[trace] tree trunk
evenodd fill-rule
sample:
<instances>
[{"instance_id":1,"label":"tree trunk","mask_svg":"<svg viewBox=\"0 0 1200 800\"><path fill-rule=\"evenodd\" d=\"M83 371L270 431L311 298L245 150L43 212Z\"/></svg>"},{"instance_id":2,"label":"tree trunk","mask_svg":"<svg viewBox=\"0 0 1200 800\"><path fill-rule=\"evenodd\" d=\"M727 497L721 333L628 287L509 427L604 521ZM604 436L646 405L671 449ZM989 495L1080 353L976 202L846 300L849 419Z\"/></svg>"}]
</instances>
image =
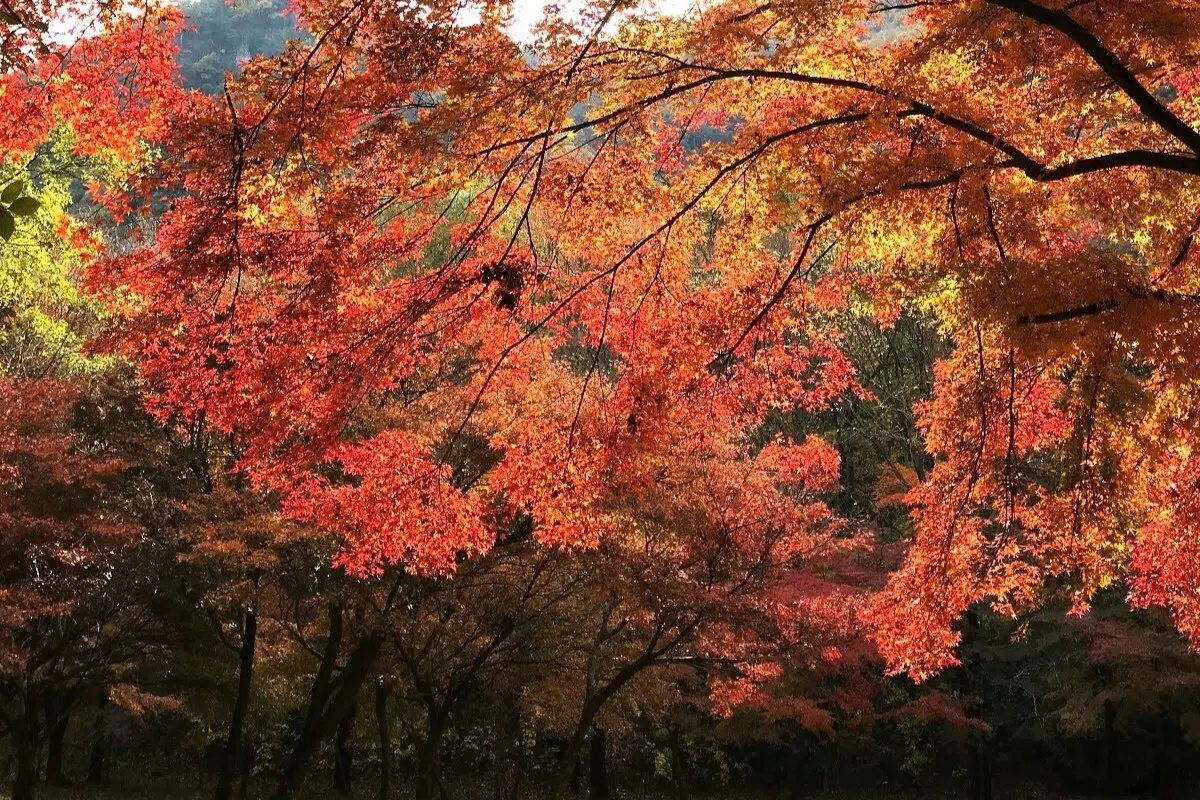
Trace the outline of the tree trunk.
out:
<instances>
[{"instance_id":1,"label":"tree trunk","mask_svg":"<svg viewBox=\"0 0 1200 800\"><path fill-rule=\"evenodd\" d=\"M240 770L248 772L242 740L242 733L250 699L256 646L257 620L255 611L249 608L245 611L239 663L239 679L237 693L227 736L223 764L214 795L215 800L231 800L234 780Z\"/></svg>"},{"instance_id":2,"label":"tree trunk","mask_svg":"<svg viewBox=\"0 0 1200 800\"><path fill-rule=\"evenodd\" d=\"M37 776L37 759L34 751L27 742L21 741L25 737L14 737L16 761L16 772L12 787L11 800L33 800Z\"/></svg>"},{"instance_id":3,"label":"tree trunk","mask_svg":"<svg viewBox=\"0 0 1200 800\"><path fill-rule=\"evenodd\" d=\"M663 649L656 651L649 647L645 653L622 668L611 680L594 690L590 689L582 706L576 727L561 755L557 778L557 787L561 791L569 785L573 769L581 754L583 745L588 733L601 709L613 697L631 680L643 671L654 664L667 650ZM698 617L688 627L692 630L699 623ZM682 634L675 639L676 643L682 639Z\"/></svg>"},{"instance_id":4,"label":"tree trunk","mask_svg":"<svg viewBox=\"0 0 1200 800\"><path fill-rule=\"evenodd\" d=\"M614 681L586 700L581 710L577 726L562 753L559 767L558 786L566 788L569 784L573 793L580 793L578 773L584 745L594 722L604 703L615 694L619 686Z\"/></svg>"},{"instance_id":5,"label":"tree trunk","mask_svg":"<svg viewBox=\"0 0 1200 800\"><path fill-rule=\"evenodd\" d=\"M21 714L15 718L15 723L10 730L16 762L16 771L12 787L11 800L33 800L38 776L37 739L35 712L27 696Z\"/></svg>"},{"instance_id":6,"label":"tree trunk","mask_svg":"<svg viewBox=\"0 0 1200 800\"><path fill-rule=\"evenodd\" d=\"M838 496L838 505L843 512L851 515L856 511L854 490L857 485L853 467L855 463L849 451L848 442L847 421L843 421L843 413L839 407L835 407L833 411L835 423L837 427L835 442L839 457L839 477L841 490ZM855 411L855 403L851 401L848 422L852 422Z\"/></svg>"},{"instance_id":7,"label":"tree trunk","mask_svg":"<svg viewBox=\"0 0 1200 800\"><path fill-rule=\"evenodd\" d=\"M838 742L836 738L831 737L825 747L826 753L824 760L822 774L822 792L829 793L833 791L836 780L839 753Z\"/></svg>"},{"instance_id":8,"label":"tree trunk","mask_svg":"<svg viewBox=\"0 0 1200 800\"><path fill-rule=\"evenodd\" d=\"M63 768L63 744L69 721L73 696L69 693L47 693L44 701L48 741L46 772L46 781L51 784L62 786L68 785Z\"/></svg>"},{"instance_id":9,"label":"tree trunk","mask_svg":"<svg viewBox=\"0 0 1200 800\"><path fill-rule=\"evenodd\" d=\"M582 758L577 752L571 762L571 766L569 778L569 794L573 796L578 796L582 790Z\"/></svg>"},{"instance_id":10,"label":"tree trunk","mask_svg":"<svg viewBox=\"0 0 1200 800\"><path fill-rule=\"evenodd\" d=\"M350 708L337 725L334 740L334 770L333 781L335 790L347 796L352 795L352 784L353 750L351 740L357 715L357 703Z\"/></svg>"},{"instance_id":11,"label":"tree trunk","mask_svg":"<svg viewBox=\"0 0 1200 800\"><path fill-rule=\"evenodd\" d=\"M340 635L340 610L331 613L331 636L313 687L306 721L293 748L278 785L272 795L272 800L289 800L303 780L323 741L332 734L357 701L359 691L369 675L382 647L383 637L377 634L362 639L346 661L335 688L329 684ZM334 637L332 627L333 619L337 619L338 635Z\"/></svg>"},{"instance_id":12,"label":"tree trunk","mask_svg":"<svg viewBox=\"0 0 1200 800\"><path fill-rule=\"evenodd\" d=\"M379 800L389 800L393 755L388 707L390 688L386 682L381 680L377 682L375 696L375 711L379 745L380 775Z\"/></svg>"},{"instance_id":13,"label":"tree trunk","mask_svg":"<svg viewBox=\"0 0 1200 800\"><path fill-rule=\"evenodd\" d=\"M967 742L971 800L992 800L992 777L986 721L988 706L984 673L981 666L977 643L983 639L983 622L977 609L971 608L964 617L963 657L961 670L968 699L963 711L982 722L985 731L971 736Z\"/></svg>"},{"instance_id":14,"label":"tree trunk","mask_svg":"<svg viewBox=\"0 0 1200 800\"><path fill-rule=\"evenodd\" d=\"M107 747L107 733L106 716L109 699L106 689L102 689L99 699L94 719L93 737L89 757L89 763L87 777L87 783L92 786L99 787L105 785L105 763Z\"/></svg>"},{"instance_id":15,"label":"tree trunk","mask_svg":"<svg viewBox=\"0 0 1200 800\"><path fill-rule=\"evenodd\" d=\"M595 728L592 734L590 742L589 767L589 797L606 799L611 797L608 777L607 762L607 746L608 742L605 729Z\"/></svg>"},{"instance_id":16,"label":"tree trunk","mask_svg":"<svg viewBox=\"0 0 1200 800\"><path fill-rule=\"evenodd\" d=\"M1118 768L1119 762L1119 741L1116 731L1117 708L1116 704L1110 697L1104 701L1103 709L1104 719L1104 751L1103 756L1104 762L1098 774L1111 786L1113 781L1118 780L1122 775Z\"/></svg>"},{"instance_id":17,"label":"tree trunk","mask_svg":"<svg viewBox=\"0 0 1200 800\"><path fill-rule=\"evenodd\" d=\"M441 749L444 727L443 709L430 709L428 715L428 729L426 739L419 754L416 793L417 800L431 800L441 788Z\"/></svg>"},{"instance_id":18,"label":"tree trunk","mask_svg":"<svg viewBox=\"0 0 1200 800\"><path fill-rule=\"evenodd\" d=\"M521 777L523 750L520 739L521 731L521 722L519 700L515 693L509 691L501 694L497 704L495 751L493 769L493 800L515 800L518 794Z\"/></svg>"},{"instance_id":19,"label":"tree trunk","mask_svg":"<svg viewBox=\"0 0 1200 800\"><path fill-rule=\"evenodd\" d=\"M969 748L969 771L971 783L971 789L970 800L992 800L992 775L989 755L985 744L980 742L973 742Z\"/></svg>"},{"instance_id":20,"label":"tree trunk","mask_svg":"<svg viewBox=\"0 0 1200 800\"><path fill-rule=\"evenodd\" d=\"M677 726L672 725L668 732L668 745L670 757L672 794L675 800L685 800L687 793L684 772L684 759L680 733Z\"/></svg>"},{"instance_id":21,"label":"tree trunk","mask_svg":"<svg viewBox=\"0 0 1200 800\"><path fill-rule=\"evenodd\" d=\"M583 747L591 722L595 716L595 712L591 710L591 703L585 703L578 725L568 740L560 757L558 781L558 787L569 787L569 791L573 794L578 794L580 790L581 778L581 762Z\"/></svg>"}]
</instances>

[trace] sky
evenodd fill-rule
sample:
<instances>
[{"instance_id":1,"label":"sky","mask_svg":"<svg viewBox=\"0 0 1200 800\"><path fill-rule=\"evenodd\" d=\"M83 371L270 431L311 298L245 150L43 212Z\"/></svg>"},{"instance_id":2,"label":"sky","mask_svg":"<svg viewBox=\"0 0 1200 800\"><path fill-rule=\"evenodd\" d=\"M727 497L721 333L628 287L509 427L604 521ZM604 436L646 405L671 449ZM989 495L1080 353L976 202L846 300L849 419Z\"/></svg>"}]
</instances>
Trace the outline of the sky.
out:
<instances>
[{"instance_id":1,"label":"sky","mask_svg":"<svg viewBox=\"0 0 1200 800\"><path fill-rule=\"evenodd\" d=\"M513 0L513 21L509 29L510 34L518 42L527 43L533 40L533 28L541 19L547 6L555 2L567 12L584 5L584 0ZM654 10L667 15L681 16L693 12L710 0L641 0L638 5L639 11ZM90 19L82 27L79 17L54 20L49 36L52 41L69 42L88 34L95 21ZM458 18L464 22L472 20L472 13L469 9ZM186 6L186 0L169 0Z\"/></svg>"},{"instance_id":2,"label":"sky","mask_svg":"<svg viewBox=\"0 0 1200 800\"><path fill-rule=\"evenodd\" d=\"M509 30L516 41L529 42L532 38L532 28L541 18L545 8L553 0L516 0L513 4L513 23ZM662 13L674 15L683 15L697 7L698 0L649 0L641 5L642 8L654 8ZM559 0L559 6L567 10L580 4L571 0Z\"/></svg>"}]
</instances>

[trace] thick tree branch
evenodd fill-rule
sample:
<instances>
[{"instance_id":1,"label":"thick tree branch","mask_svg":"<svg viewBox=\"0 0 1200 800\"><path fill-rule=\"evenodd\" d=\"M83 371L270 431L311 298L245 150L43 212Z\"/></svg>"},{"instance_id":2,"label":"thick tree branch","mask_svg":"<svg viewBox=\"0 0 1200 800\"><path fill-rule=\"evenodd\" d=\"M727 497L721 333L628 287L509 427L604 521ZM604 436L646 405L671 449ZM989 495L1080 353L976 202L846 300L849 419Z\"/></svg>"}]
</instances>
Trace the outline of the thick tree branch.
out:
<instances>
[{"instance_id":1,"label":"thick tree branch","mask_svg":"<svg viewBox=\"0 0 1200 800\"><path fill-rule=\"evenodd\" d=\"M618 120L636 111L724 80L751 79L781 80L815 86L847 89L892 100L908 106L898 112L902 116L920 116L928 118L991 147L1009 158L996 166L1021 169L1031 180L1049 182L1106 170L1131 167L1144 167L1200 176L1200 158L1191 155L1138 149L1089 157L1054 167L1043 164L1014 144L976 123L942 111L925 102L907 97L892 90L863 81L779 70L753 69L726 69L693 63L684 67L706 74L700 78L667 88L641 100L591 119L540 133L495 143L486 148L469 154L474 157L483 156L511 147L530 144L550 136L576 132ZM868 119L867 114L858 119L840 121L856 122ZM1194 133L1200 148L1200 135ZM1163 107L1170 118L1176 118Z\"/></svg>"},{"instance_id":2,"label":"thick tree branch","mask_svg":"<svg viewBox=\"0 0 1200 800\"><path fill-rule=\"evenodd\" d=\"M1127 300L1150 300L1163 303L1193 303L1200 302L1200 295L1157 290L1130 290L1126 299L1111 298L1080 306L1046 313L1019 316L1017 322L1023 325L1036 325L1053 323L1094 316L1119 307Z\"/></svg>"},{"instance_id":3,"label":"thick tree branch","mask_svg":"<svg viewBox=\"0 0 1200 800\"><path fill-rule=\"evenodd\" d=\"M1139 81L1131 70L1127 67L1090 31L1064 11L1045 7L1029 0L986 0L991 4L1007 9L1017 14L1061 32L1082 49L1114 82L1137 106L1145 115L1196 153L1200 155L1200 133L1174 114Z\"/></svg>"},{"instance_id":4,"label":"thick tree branch","mask_svg":"<svg viewBox=\"0 0 1200 800\"><path fill-rule=\"evenodd\" d=\"M1067 321L1084 317L1097 315L1120 305L1120 301L1113 299L1108 300L1068 309L1053 312L1031 315L1022 315L1018 317L1018 322L1023 325L1036 325Z\"/></svg>"},{"instance_id":5,"label":"thick tree branch","mask_svg":"<svg viewBox=\"0 0 1200 800\"><path fill-rule=\"evenodd\" d=\"M1111 153L1099 156L1090 157L1051 168L1043 167L1039 170L1031 171L1018 164L1030 178L1043 182L1049 182L1110 169L1128 167L1143 167L1171 171L1185 174L1200 175L1200 158L1182 154L1151 151L1141 149Z\"/></svg>"}]
</instances>

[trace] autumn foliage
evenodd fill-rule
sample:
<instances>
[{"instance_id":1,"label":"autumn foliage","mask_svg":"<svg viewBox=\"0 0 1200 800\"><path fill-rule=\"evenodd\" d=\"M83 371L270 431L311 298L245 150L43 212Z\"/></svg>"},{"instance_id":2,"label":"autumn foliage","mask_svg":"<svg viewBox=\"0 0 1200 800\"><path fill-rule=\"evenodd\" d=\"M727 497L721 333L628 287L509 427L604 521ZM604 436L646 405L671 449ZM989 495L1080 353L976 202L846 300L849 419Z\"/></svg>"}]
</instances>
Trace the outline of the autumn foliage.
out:
<instances>
[{"instance_id":1,"label":"autumn foliage","mask_svg":"<svg viewBox=\"0 0 1200 800\"><path fill-rule=\"evenodd\" d=\"M110 226L102 232L61 210L55 221L97 312L80 353L132 364L143 404L163 431L183 432L205 501L181 501L171 509L254 508L188 534L190 554L254 552L263 559L238 577L243 671L253 666L258 607L294 603L296 617L269 633L274 643L322 627L328 664L386 689L388 637L428 630L420 613L397 624L398 609L486 604L471 582L492 567L537 587L546 563L556 586L614 587L595 628L586 684L564 729L576 754L606 702L648 669L704 661L713 710L758 703L828 732L834 712L777 694L796 674L824 674L850 651L922 681L960 663L966 617L984 608L1018 621L1049 605L1083 615L1100 593L1118 586L1135 608L1165 607L1190 643L1200 645L1199 295L1200 16L1188 0L1070 3L1059 0L959 0L895 4L866 0L716 0L674 17L626 0L550 10L525 43L510 36L510 4L295 0L301 34L280 54L250 58L216 95L183 90L171 64L182 17L173 8L19 4L1 12L6 170L32 176L51 150L87 166L77 180ZM81 375L9 372L0 392L38 398L0 416L0 467L13 488L0 510L23 536L54 541L58 560L106 530L86 516L46 523L27 499L31 465L62 483L87 483L100 465L70 438L66 398L88 383ZM891 332L919 318L931 330L930 391L881 397L883 363L869 371L858 331ZM849 503L856 457L841 419L863 407L889 408L910 426L907 451L880 446L871 509ZM353 681L337 683L318 668L293 767L356 713ZM470 675L484 675L515 640L530 644L554 601L529 628L503 626ZM299 543L322 551L311 608L286 562ZM454 704L452 684L429 679L429 730ZM66 19L83 27L68 47L46 32ZM46 599L43 610L7 613L8 628L58 608ZM34 603L37 593L14 581L0 593ZM939 694L916 706L952 718Z\"/></svg>"},{"instance_id":2,"label":"autumn foliage","mask_svg":"<svg viewBox=\"0 0 1200 800\"><path fill-rule=\"evenodd\" d=\"M1163 514L1183 514L1191 434L1192 239L1196 226L1187 188L1199 171L1189 50L1196 21L1175 3L1106 10L1001 1L928 3L902 15L866 3L716 4L683 19L646 16L617 4L546 20L526 54L503 33L504 7L488 5L468 24L450 8L311 3L297 7L315 42L255 63L217 99L188 98L178 109L179 140L163 166L186 187L151 243L97 271L94 280L129 297L122 345L156 388L160 412L198 415L247 439L244 467L294 496L288 511L346 536L345 563L365 572L396 560L432 569L491 544L479 521L497 501L521 507L544 542L588 547L624 528L624 504L656 506L658 493L721 492L722 474L767 457L751 440L771 413L821 408L862 390L839 342L839 318L862 313L887 322L907 308L933 311L956 348L917 414L936 467L909 495L915 531L911 552L872 614L880 647L895 666L922 675L954 662L954 620L981 598L1012 614L1064 592L1080 608L1097 589L1128 578L1137 602L1168 604L1191 631L1189 538ZM772 509L822 458L810 445L738 504L744 514L762 503L774 525L797 518L796 535L811 536L816 519L802 509ZM496 464L465 488L447 463L465 443L489 451ZM754 541L756 525L732 526Z\"/></svg>"}]
</instances>

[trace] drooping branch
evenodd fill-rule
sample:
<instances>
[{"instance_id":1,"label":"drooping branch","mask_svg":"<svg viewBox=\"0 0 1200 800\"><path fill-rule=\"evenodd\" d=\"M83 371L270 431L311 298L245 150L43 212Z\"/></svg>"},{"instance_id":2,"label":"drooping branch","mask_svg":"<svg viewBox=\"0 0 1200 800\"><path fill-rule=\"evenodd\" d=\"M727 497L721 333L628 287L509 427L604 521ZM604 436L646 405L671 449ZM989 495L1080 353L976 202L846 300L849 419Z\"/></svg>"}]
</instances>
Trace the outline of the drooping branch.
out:
<instances>
[{"instance_id":1,"label":"drooping branch","mask_svg":"<svg viewBox=\"0 0 1200 800\"><path fill-rule=\"evenodd\" d=\"M525 137L498 142L470 156L481 156L511 147L523 145L554 135L577 132L618 120L636 111L724 80L779 80L823 87L847 89L895 101L907 107L898 112L900 116L924 116L995 149L1009 158L997 163L997 167L1019 169L1032 179L1041 182L1050 182L1112 169L1144 167L1200 176L1200 157L1187 154L1138 149L1093 156L1055 166L1043 164L1013 143L977 123L943 111L924 101L907 97L890 89L863 81L782 70L752 69L728 69L696 64L680 67L706 73L703 77L670 87L638 101L593 118ZM651 56L667 54L643 53Z\"/></svg>"}]
</instances>

